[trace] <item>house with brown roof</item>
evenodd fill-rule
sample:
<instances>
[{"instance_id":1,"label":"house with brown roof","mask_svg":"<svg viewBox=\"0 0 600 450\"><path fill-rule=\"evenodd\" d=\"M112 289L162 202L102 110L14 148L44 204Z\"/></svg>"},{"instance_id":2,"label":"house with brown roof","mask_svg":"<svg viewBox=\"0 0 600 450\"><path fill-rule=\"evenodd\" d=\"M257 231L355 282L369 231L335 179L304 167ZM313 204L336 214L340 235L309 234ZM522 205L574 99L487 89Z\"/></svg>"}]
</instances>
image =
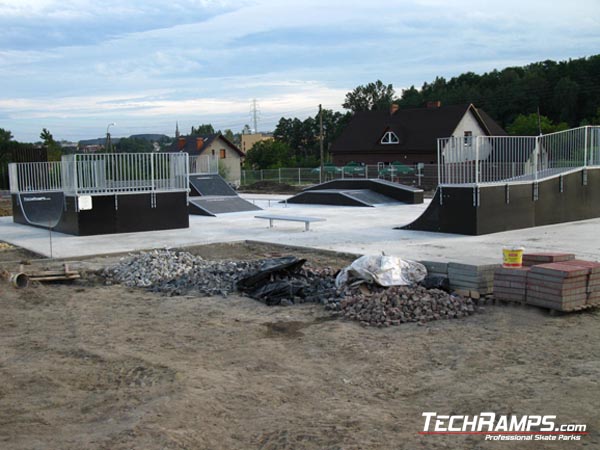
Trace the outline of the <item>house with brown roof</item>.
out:
<instances>
[{"instance_id":1,"label":"house with brown roof","mask_svg":"<svg viewBox=\"0 0 600 450\"><path fill-rule=\"evenodd\" d=\"M203 135L178 136L169 149L172 152L187 152L190 156L198 161L206 156L213 157L218 159L219 171L224 177L228 181L235 184L239 184L241 177L241 165L245 154L234 144L218 132L217 134Z\"/></svg>"},{"instance_id":2,"label":"house with brown roof","mask_svg":"<svg viewBox=\"0 0 600 450\"><path fill-rule=\"evenodd\" d=\"M484 135L506 135L505 131L484 111L471 104L465 105L443 106L438 102L430 102L426 108L399 109L396 104L388 111L373 111L357 112L339 137L332 145L331 152L333 163L337 165L344 165L352 161L367 164L387 164L397 161L410 165L418 163L437 164L437 139L454 136L462 136L466 139Z\"/></svg>"}]
</instances>

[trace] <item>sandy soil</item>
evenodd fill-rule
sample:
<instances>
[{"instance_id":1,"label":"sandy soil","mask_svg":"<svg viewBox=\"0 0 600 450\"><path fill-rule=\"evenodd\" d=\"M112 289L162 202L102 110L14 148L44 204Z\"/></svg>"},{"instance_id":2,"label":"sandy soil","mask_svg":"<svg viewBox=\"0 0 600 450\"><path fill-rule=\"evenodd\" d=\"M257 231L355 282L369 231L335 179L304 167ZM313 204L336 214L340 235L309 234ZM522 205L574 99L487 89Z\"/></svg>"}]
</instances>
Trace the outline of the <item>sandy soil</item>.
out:
<instances>
[{"instance_id":1,"label":"sandy soil","mask_svg":"<svg viewBox=\"0 0 600 450\"><path fill-rule=\"evenodd\" d=\"M468 319L381 329L366 328L331 316L319 306L269 307L242 297L216 298L166 297L140 290L100 284L93 276L73 284L36 285L19 291L0 282L0 449L372 449L481 449L600 448L598 405L600 401L600 312L594 311L554 317L536 308L492 305ZM559 423L585 423L591 433L575 444L489 443L480 436L421 436L424 411L473 415L485 411L520 414L556 414ZM278 250L225 245L194 250L215 257L262 256ZM313 263L344 263L328 254ZM105 258L85 262L80 266L89 268L108 262Z\"/></svg>"},{"instance_id":2,"label":"sandy soil","mask_svg":"<svg viewBox=\"0 0 600 450\"><path fill-rule=\"evenodd\" d=\"M12 204L10 198L0 198L0 216L11 216L12 214Z\"/></svg>"}]
</instances>

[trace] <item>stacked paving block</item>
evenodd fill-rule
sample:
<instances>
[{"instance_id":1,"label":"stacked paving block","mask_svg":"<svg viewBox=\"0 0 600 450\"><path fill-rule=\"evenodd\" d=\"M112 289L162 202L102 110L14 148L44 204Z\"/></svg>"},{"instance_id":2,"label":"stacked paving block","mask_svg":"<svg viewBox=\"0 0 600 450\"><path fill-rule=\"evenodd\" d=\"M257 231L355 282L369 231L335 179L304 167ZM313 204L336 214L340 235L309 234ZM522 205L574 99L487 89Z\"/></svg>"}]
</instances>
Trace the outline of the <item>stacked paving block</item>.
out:
<instances>
[{"instance_id":1,"label":"stacked paving block","mask_svg":"<svg viewBox=\"0 0 600 450\"><path fill-rule=\"evenodd\" d=\"M566 263L569 261L536 265L532 266L527 276L526 303L561 311L568 311L580 309L587 305L587 285L590 268Z\"/></svg>"},{"instance_id":2,"label":"stacked paving block","mask_svg":"<svg viewBox=\"0 0 600 450\"><path fill-rule=\"evenodd\" d=\"M522 262L523 266L528 267L535 265L549 263L569 261L574 259L575 255L571 253L542 252L536 253L524 253Z\"/></svg>"},{"instance_id":3,"label":"stacked paving block","mask_svg":"<svg viewBox=\"0 0 600 450\"><path fill-rule=\"evenodd\" d=\"M587 281L587 294L586 305L593 306L600 306L600 263L596 262L580 260L572 260L564 262L564 264L588 268L589 270Z\"/></svg>"},{"instance_id":4,"label":"stacked paving block","mask_svg":"<svg viewBox=\"0 0 600 450\"><path fill-rule=\"evenodd\" d=\"M505 268L501 267L496 269L494 273L493 286L494 297L499 300L523 303L526 303L527 281L527 276L530 270L530 267L514 268Z\"/></svg>"},{"instance_id":5,"label":"stacked paving block","mask_svg":"<svg viewBox=\"0 0 600 450\"><path fill-rule=\"evenodd\" d=\"M469 290L469 294L473 297L477 297L477 295L485 295L493 293L493 286L494 272L501 264L473 265L449 262L448 265L448 276L451 289L464 292Z\"/></svg>"},{"instance_id":6,"label":"stacked paving block","mask_svg":"<svg viewBox=\"0 0 600 450\"><path fill-rule=\"evenodd\" d=\"M419 261L426 267L428 275L433 276L437 276L448 277L448 263L435 261Z\"/></svg>"}]
</instances>

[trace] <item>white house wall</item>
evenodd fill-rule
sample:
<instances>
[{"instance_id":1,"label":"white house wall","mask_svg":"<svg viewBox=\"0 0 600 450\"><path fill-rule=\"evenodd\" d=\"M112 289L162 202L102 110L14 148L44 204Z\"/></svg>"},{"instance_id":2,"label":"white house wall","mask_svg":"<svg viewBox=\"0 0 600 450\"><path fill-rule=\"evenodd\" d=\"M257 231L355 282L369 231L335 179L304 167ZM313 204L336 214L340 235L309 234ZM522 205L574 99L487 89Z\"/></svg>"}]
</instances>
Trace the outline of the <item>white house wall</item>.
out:
<instances>
[{"instance_id":1,"label":"white house wall","mask_svg":"<svg viewBox=\"0 0 600 450\"><path fill-rule=\"evenodd\" d=\"M443 159L444 163L454 163L475 160L476 156L476 150L475 145L477 136L485 136L486 132L480 125L470 108L461 119L452 134L452 137L461 138L450 142L454 145L450 147L446 146L442 149ZM485 143L481 144L478 150L478 154L479 160L483 160L487 159L491 151L491 147ZM465 145L464 138L466 131L470 131L472 135L471 145Z\"/></svg>"},{"instance_id":2,"label":"white house wall","mask_svg":"<svg viewBox=\"0 0 600 450\"><path fill-rule=\"evenodd\" d=\"M235 184L239 184L241 180L241 158L238 152L232 149L224 142L219 139L215 139L206 149L203 153L211 155L214 153L218 159L219 165L225 169L221 172L225 172L225 178L226 180ZM225 158L220 160L220 150L225 149Z\"/></svg>"}]
</instances>

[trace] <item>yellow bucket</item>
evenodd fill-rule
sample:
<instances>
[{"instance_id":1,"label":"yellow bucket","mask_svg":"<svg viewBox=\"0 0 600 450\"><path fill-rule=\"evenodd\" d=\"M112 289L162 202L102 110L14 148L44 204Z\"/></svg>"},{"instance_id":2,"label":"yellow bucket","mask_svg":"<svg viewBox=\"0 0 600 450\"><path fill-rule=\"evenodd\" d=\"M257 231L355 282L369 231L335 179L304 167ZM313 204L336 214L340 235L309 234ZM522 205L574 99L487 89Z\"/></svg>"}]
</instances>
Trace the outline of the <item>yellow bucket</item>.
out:
<instances>
[{"instance_id":1,"label":"yellow bucket","mask_svg":"<svg viewBox=\"0 0 600 450\"><path fill-rule=\"evenodd\" d=\"M524 247L503 247L503 267L508 268L518 268L522 267Z\"/></svg>"}]
</instances>

